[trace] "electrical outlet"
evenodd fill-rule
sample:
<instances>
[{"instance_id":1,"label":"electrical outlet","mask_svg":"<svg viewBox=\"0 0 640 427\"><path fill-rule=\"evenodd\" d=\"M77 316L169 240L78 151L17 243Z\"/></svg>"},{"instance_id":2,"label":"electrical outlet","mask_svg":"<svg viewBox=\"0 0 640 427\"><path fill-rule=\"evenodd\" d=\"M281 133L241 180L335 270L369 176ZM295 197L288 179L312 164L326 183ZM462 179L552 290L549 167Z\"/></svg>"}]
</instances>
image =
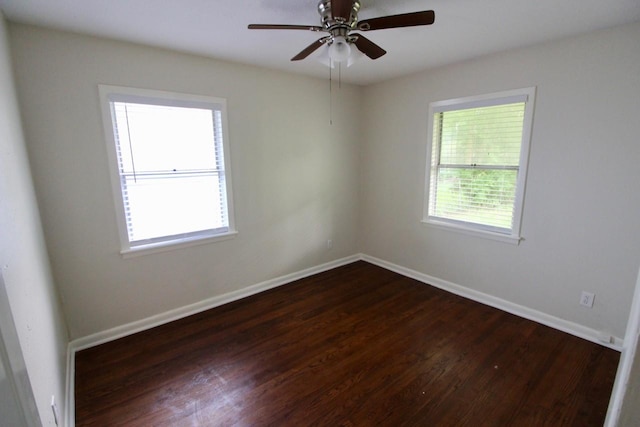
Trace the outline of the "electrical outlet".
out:
<instances>
[{"instance_id":1,"label":"electrical outlet","mask_svg":"<svg viewBox=\"0 0 640 427\"><path fill-rule=\"evenodd\" d=\"M59 424L59 418L60 420L58 409L55 400L55 395L52 395L51 400L51 406L53 413L55 425L58 426Z\"/></svg>"},{"instance_id":2,"label":"electrical outlet","mask_svg":"<svg viewBox=\"0 0 640 427\"><path fill-rule=\"evenodd\" d=\"M584 291L583 291L580 298L580 304L586 307L592 308L594 303L595 294L590 292Z\"/></svg>"},{"instance_id":3,"label":"electrical outlet","mask_svg":"<svg viewBox=\"0 0 640 427\"><path fill-rule=\"evenodd\" d=\"M331 239L328 239L326 243L326 245L327 249L331 249L333 247L333 243Z\"/></svg>"}]
</instances>

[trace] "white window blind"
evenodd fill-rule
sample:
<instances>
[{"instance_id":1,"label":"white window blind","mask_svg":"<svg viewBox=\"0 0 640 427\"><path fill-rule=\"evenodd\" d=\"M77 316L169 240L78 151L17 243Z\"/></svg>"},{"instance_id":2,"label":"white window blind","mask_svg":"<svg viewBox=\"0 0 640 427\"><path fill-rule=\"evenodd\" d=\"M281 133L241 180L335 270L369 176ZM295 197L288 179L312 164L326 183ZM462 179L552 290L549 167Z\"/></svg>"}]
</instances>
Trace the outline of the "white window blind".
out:
<instances>
[{"instance_id":1,"label":"white window blind","mask_svg":"<svg viewBox=\"0 0 640 427\"><path fill-rule=\"evenodd\" d=\"M158 98L117 92L107 94L112 125L118 188L121 196L123 221L127 241L123 249L147 246L169 241L181 241L220 235L230 231L229 203L225 157L223 118L224 108L223 104L181 99L175 96Z\"/></svg>"},{"instance_id":2,"label":"white window blind","mask_svg":"<svg viewBox=\"0 0 640 427\"><path fill-rule=\"evenodd\" d=\"M427 219L480 230L511 235L518 224L524 181L522 165L528 153L528 139L527 130L530 119L527 108L530 97L525 93L446 101L431 106L431 145Z\"/></svg>"}]
</instances>

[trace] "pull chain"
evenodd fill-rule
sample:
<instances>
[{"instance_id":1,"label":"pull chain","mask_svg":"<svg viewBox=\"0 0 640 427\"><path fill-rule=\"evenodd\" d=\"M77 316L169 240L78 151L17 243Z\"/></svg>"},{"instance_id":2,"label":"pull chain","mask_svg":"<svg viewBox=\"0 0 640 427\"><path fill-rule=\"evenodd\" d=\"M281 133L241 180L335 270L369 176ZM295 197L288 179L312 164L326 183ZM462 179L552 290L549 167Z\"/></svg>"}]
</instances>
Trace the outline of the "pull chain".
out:
<instances>
[{"instance_id":1,"label":"pull chain","mask_svg":"<svg viewBox=\"0 0 640 427\"><path fill-rule=\"evenodd\" d=\"M333 60L329 59L329 108L329 112L330 118L329 116L330 125L333 125L332 120L332 61Z\"/></svg>"},{"instance_id":2,"label":"pull chain","mask_svg":"<svg viewBox=\"0 0 640 427\"><path fill-rule=\"evenodd\" d=\"M333 60L329 59L329 96L329 103L330 125L333 125L332 116L332 111L333 91L332 70ZM341 89L341 62L338 62L338 89Z\"/></svg>"}]
</instances>

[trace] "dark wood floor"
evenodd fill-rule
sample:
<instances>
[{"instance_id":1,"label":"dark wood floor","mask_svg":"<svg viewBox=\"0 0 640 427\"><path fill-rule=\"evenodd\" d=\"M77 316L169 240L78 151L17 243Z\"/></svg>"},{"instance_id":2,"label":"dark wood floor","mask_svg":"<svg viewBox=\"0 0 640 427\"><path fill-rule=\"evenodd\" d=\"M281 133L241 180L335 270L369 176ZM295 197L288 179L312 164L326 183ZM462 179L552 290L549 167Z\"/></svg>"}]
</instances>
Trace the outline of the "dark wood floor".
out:
<instances>
[{"instance_id":1,"label":"dark wood floor","mask_svg":"<svg viewBox=\"0 0 640 427\"><path fill-rule=\"evenodd\" d=\"M75 386L76 426L102 426L510 426L602 426L606 412L619 357L617 352L541 325L447 293L364 262L358 262L181 320L77 353Z\"/></svg>"}]
</instances>

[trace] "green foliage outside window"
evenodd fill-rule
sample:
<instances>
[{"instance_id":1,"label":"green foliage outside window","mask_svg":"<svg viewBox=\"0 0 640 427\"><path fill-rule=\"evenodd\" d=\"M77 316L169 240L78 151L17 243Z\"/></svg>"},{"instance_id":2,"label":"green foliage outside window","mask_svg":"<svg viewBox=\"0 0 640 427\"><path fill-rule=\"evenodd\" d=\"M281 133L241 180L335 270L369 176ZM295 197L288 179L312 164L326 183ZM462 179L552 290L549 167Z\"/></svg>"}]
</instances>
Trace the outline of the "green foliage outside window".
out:
<instances>
[{"instance_id":1,"label":"green foliage outside window","mask_svg":"<svg viewBox=\"0 0 640 427\"><path fill-rule=\"evenodd\" d=\"M451 219L508 229L512 226L514 205L519 166L521 140L525 103L517 103L504 105L440 112L434 118L434 163L432 181L436 191L432 191L431 215Z\"/></svg>"}]
</instances>

